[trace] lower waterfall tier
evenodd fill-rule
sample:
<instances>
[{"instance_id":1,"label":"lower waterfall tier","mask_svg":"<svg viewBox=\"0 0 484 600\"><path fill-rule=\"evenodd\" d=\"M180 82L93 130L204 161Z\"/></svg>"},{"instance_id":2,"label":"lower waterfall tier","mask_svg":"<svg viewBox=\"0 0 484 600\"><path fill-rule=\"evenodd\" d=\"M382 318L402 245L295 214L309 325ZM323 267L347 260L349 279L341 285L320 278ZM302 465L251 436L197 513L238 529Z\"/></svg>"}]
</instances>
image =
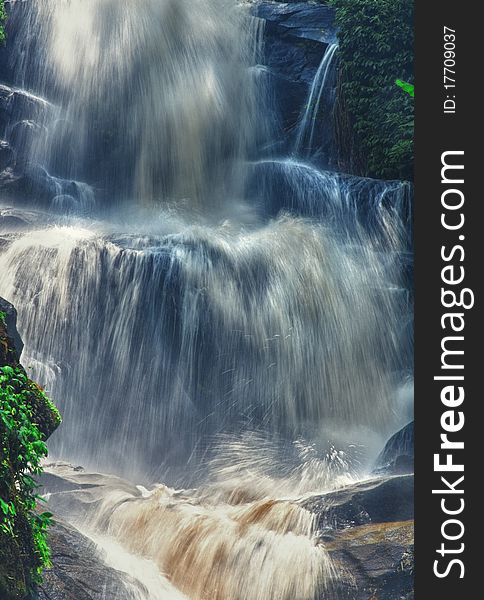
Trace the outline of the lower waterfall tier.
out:
<instances>
[{"instance_id":1,"label":"lower waterfall tier","mask_svg":"<svg viewBox=\"0 0 484 600\"><path fill-rule=\"evenodd\" d=\"M24 360L58 403L65 423L52 440L51 449L56 454L120 472L149 472L155 466L183 464L189 455L205 453L208 437L239 430L261 430L292 439L309 436L322 428L334 430L333 437L360 427L381 436L395 428L397 388L403 381L408 339L409 300L404 288L399 287L400 258L383 254L370 237L351 243L321 224L284 216L266 225L242 229L228 224L216 227L179 224L178 232L163 235L114 233L106 225L77 221L46 225L27 225L27 230L5 235L0 264L3 275L0 292L18 306L20 329L26 344Z\"/></svg>"}]
</instances>

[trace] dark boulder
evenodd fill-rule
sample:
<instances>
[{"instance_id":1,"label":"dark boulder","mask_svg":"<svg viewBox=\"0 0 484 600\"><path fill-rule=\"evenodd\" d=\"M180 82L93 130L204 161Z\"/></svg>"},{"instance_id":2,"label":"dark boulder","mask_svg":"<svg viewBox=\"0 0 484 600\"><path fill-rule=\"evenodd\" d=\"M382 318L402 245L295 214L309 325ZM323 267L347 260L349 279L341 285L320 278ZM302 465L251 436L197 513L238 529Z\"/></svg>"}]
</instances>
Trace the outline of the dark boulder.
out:
<instances>
[{"instance_id":1,"label":"dark boulder","mask_svg":"<svg viewBox=\"0 0 484 600\"><path fill-rule=\"evenodd\" d=\"M373 479L343 488L339 490L307 499L303 503L304 508L317 515L319 530L324 533L328 530L336 530L373 523L387 523L397 521L405 521L413 519L414 513L414 478L410 474L398 477L386 477Z\"/></svg>"},{"instance_id":2,"label":"dark boulder","mask_svg":"<svg viewBox=\"0 0 484 600\"><path fill-rule=\"evenodd\" d=\"M41 138L41 136L46 134L46 130L44 126L38 124L35 120L23 119L14 124L11 128L9 139L12 146L16 151L18 158L16 167L19 169L25 166L28 162L31 155L31 151L34 146L35 142Z\"/></svg>"},{"instance_id":3,"label":"dark boulder","mask_svg":"<svg viewBox=\"0 0 484 600\"><path fill-rule=\"evenodd\" d=\"M307 40L297 40L286 34L271 35L270 27L266 32L266 41L264 57L264 64L273 72L293 84L303 84L307 90L312 82L328 44Z\"/></svg>"},{"instance_id":4,"label":"dark boulder","mask_svg":"<svg viewBox=\"0 0 484 600\"><path fill-rule=\"evenodd\" d=\"M359 177L316 168L310 165L294 160L266 160L251 164L247 181L247 193L249 197L256 199L267 215L274 216L281 212L290 212L302 216L337 219L343 218L345 229L353 222L365 225L372 235L386 232L385 221L382 217L387 213L389 217L406 225L412 218L411 188L409 184L401 181L386 181Z\"/></svg>"},{"instance_id":5,"label":"dark boulder","mask_svg":"<svg viewBox=\"0 0 484 600\"><path fill-rule=\"evenodd\" d=\"M35 165L24 165L25 169L21 172L14 172L8 169L0 175L0 188L6 197L10 197L17 202L26 202L35 206L43 206L49 203L60 191L56 178L50 176L42 166Z\"/></svg>"},{"instance_id":6,"label":"dark boulder","mask_svg":"<svg viewBox=\"0 0 484 600\"><path fill-rule=\"evenodd\" d=\"M0 211L0 233L4 233L11 234L14 232L25 230L28 226L27 221L17 216L9 214L5 211ZM0 237L0 250L6 248L11 241L11 235L4 237Z\"/></svg>"},{"instance_id":7,"label":"dark boulder","mask_svg":"<svg viewBox=\"0 0 484 600\"><path fill-rule=\"evenodd\" d=\"M26 204L35 208L49 208L72 213L85 213L91 211L94 204L94 194L91 187L83 183L50 175L44 167L34 163L28 163L23 166L23 171L14 171L7 168L0 176L0 189L3 193L4 197L9 198L17 204Z\"/></svg>"},{"instance_id":8,"label":"dark boulder","mask_svg":"<svg viewBox=\"0 0 484 600\"><path fill-rule=\"evenodd\" d=\"M414 422L412 421L389 439L376 461L376 472L384 472L393 474L412 473L414 466Z\"/></svg>"}]
</instances>

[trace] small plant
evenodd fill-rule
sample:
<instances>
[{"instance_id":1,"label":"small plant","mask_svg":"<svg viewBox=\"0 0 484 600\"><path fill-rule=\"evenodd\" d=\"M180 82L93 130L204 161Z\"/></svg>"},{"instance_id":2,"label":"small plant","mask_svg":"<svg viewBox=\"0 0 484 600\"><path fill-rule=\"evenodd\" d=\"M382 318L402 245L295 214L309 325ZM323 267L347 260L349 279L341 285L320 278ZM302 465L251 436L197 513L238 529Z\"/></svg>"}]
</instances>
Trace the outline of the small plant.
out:
<instances>
[{"instance_id":1,"label":"small plant","mask_svg":"<svg viewBox=\"0 0 484 600\"><path fill-rule=\"evenodd\" d=\"M38 502L42 500L36 492L38 486L34 478L42 472L41 462L48 452L40 426L36 421L31 401L33 393L44 395L41 391L33 388L34 384L28 378L23 369L6 366L0 368L0 534L15 538L20 535L19 531L22 527L22 519L30 527L34 558L30 576L33 583L41 582L41 574L44 568L50 565L50 555L46 537L46 531L51 521L51 512L38 512ZM60 416L55 408L56 418L60 423ZM49 408L53 406L49 400Z\"/></svg>"},{"instance_id":2,"label":"small plant","mask_svg":"<svg viewBox=\"0 0 484 600\"><path fill-rule=\"evenodd\" d=\"M4 311L0 311L0 324L5 324L6 316L7 316L5 312Z\"/></svg>"}]
</instances>

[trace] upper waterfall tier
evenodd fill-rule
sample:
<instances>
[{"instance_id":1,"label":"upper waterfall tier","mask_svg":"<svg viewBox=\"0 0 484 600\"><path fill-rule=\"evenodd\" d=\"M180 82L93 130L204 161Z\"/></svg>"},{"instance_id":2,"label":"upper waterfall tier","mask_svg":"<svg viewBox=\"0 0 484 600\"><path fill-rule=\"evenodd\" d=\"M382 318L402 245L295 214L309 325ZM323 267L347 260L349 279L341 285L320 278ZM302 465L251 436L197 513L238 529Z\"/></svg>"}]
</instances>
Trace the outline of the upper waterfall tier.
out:
<instances>
[{"instance_id":1,"label":"upper waterfall tier","mask_svg":"<svg viewBox=\"0 0 484 600\"><path fill-rule=\"evenodd\" d=\"M68 1L47 0L16 5L11 16L8 58L16 85L48 99L57 109L51 118L41 123L42 131L26 140L21 150L28 160L39 164L56 177L86 181L110 202L119 202L122 197L143 202L188 198L195 206L211 208L238 194L243 162L252 151L260 126L255 105L255 91L249 68L254 58L255 30L245 11L226 0L197 1L189 0L77 0Z\"/></svg>"}]
</instances>

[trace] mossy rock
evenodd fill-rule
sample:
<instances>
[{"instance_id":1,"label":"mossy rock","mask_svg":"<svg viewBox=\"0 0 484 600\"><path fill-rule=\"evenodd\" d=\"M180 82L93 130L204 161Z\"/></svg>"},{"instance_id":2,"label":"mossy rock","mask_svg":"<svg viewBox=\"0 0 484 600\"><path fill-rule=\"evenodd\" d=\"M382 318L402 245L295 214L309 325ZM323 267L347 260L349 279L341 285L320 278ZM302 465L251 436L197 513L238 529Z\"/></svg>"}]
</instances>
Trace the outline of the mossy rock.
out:
<instances>
[{"instance_id":1,"label":"mossy rock","mask_svg":"<svg viewBox=\"0 0 484 600\"><path fill-rule=\"evenodd\" d=\"M0 497L3 506L10 505L15 507L15 514L10 517L11 531L0 530L0 600L21 600L27 598L34 587L42 561L35 538L31 516L26 509L18 484L19 474L14 467L11 459L12 435L6 427L3 417L6 413L2 413L0 421L0 463L2 476L0 478ZM16 375L9 386L12 395L21 394L23 399L29 410L30 420L40 433L43 439L47 439L61 422L60 414L38 385L29 379L19 360L22 345L16 329L16 313L12 306L0 298L0 368L8 367Z\"/></svg>"},{"instance_id":2,"label":"mossy rock","mask_svg":"<svg viewBox=\"0 0 484 600\"><path fill-rule=\"evenodd\" d=\"M26 375L26 372L20 363L20 353L23 347L22 342L16 328L16 312L14 308L11 304L0 298L0 367L9 366L19 370ZM28 400L32 407L34 415L34 421L46 439L54 432L61 422L61 418L58 410L45 394L42 388L36 383L28 378Z\"/></svg>"}]
</instances>

